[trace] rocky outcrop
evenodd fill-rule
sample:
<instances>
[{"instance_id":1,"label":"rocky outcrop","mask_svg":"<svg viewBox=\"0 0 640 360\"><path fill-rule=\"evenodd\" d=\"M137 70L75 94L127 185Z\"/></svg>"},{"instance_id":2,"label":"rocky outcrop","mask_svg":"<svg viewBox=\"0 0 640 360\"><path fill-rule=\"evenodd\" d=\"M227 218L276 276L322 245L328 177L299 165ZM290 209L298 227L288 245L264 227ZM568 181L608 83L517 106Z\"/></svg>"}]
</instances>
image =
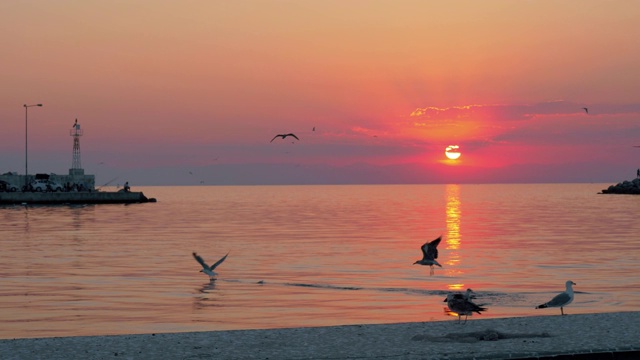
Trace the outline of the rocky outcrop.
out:
<instances>
[{"instance_id":1,"label":"rocky outcrop","mask_svg":"<svg viewBox=\"0 0 640 360\"><path fill-rule=\"evenodd\" d=\"M640 195L640 177L630 181L624 181L615 185L612 185L607 188L602 190L602 194L629 194Z\"/></svg>"}]
</instances>

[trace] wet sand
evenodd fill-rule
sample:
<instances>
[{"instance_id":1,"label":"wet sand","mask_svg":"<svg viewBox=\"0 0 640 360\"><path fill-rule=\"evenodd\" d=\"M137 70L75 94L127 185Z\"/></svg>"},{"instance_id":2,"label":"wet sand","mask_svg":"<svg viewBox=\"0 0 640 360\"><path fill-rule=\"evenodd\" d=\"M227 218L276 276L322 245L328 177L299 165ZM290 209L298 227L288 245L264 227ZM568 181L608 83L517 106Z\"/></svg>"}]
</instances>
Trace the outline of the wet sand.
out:
<instances>
[{"instance_id":1,"label":"wet sand","mask_svg":"<svg viewBox=\"0 0 640 360\"><path fill-rule=\"evenodd\" d=\"M590 354L573 358L594 358L623 359L640 358L640 312L563 315L493 319L484 319L478 315L471 317L466 324L459 324L456 318L447 321L370 325L359 325L324 327L152 334L112 336L96 336L0 340L0 352L2 359L267 359L486 359L533 358L564 354ZM557 308L548 312L560 312Z\"/></svg>"}]
</instances>

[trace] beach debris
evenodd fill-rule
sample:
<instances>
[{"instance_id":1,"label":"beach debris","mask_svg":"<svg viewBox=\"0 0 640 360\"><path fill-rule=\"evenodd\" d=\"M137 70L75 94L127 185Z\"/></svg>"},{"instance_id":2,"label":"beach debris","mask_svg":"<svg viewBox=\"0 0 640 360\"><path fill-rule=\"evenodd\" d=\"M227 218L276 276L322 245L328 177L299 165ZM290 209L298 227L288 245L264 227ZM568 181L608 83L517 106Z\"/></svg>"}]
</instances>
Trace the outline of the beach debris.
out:
<instances>
[{"instance_id":1,"label":"beach debris","mask_svg":"<svg viewBox=\"0 0 640 360\"><path fill-rule=\"evenodd\" d=\"M228 253L220 259L217 262L210 266L195 252L192 253L192 254L194 258L203 268L203 269L199 271L202 272L206 274L210 277L211 280L215 280L215 277L218 275L214 271L227 257L230 254Z\"/></svg>"},{"instance_id":2,"label":"beach debris","mask_svg":"<svg viewBox=\"0 0 640 360\"><path fill-rule=\"evenodd\" d=\"M574 293L571 285L577 285L573 281L569 280L565 282L566 290L559 294L549 301L543 304L539 305L534 308L538 309L541 308L556 307L560 307L561 311L561 315L565 315L563 311L563 307L567 306L573 301L574 297Z\"/></svg>"},{"instance_id":3,"label":"beach debris","mask_svg":"<svg viewBox=\"0 0 640 360\"><path fill-rule=\"evenodd\" d=\"M448 342L454 342L473 343L481 341L496 341L505 339L524 338L541 338L552 337L549 333L545 332L539 333L506 333L491 329L487 329L483 331L461 333L461 332L452 333L442 336L420 335L416 335L411 338L411 340L416 341Z\"/></svg>"},{"instance_id":4,"label":"beach debris","mask_svg":"<svg viewBox=\"0 0 640 360\"><path fill-rule=\"evenodd\" d=\"M475 312L479 314L483 311L487 311L487 309L472 302L467 297L470 293L463 294L457 293L453 294L451 293L443 300L446 302L450 312L448 313L451 315L457 315L460 324L462 314L465 315L465 323L466 323L468 316L473 314Z\"/></svg>"},{"instance_id":5,"label":"beach debris","mask_svg":"<svg viewBox=\"0 0 640 360\"><path fill-rule=\"evenodd\" d=\"M423 258L413 264L426 265L430 266L430 275L434 275L434 265L442 267L435 259L439 258L438 257L438 252L437 247L443 237L441 236L431 242L427 242L421 246L421 250L423 254Z\"/></svg>"}]
</instances>

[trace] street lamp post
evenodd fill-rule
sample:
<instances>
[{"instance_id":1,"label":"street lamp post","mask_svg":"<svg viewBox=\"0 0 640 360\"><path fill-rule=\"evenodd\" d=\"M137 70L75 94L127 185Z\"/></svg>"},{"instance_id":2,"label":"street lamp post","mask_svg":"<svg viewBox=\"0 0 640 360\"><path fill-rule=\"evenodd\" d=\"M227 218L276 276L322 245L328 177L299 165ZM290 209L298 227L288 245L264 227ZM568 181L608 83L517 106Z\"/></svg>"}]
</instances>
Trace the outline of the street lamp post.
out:
<instances>
[{"instance_id":1,"label":"street lamp post","mask_svg":"<svg viewBox=\"0 0 640 360\"><path fill-rule=\"evenodd\" d=\"M24 104L25 112L25 190L27 189L28 183L28 108L36 106L41 107L44 105L40 104L36 104L30 105Z\"/></svg>"}]
</instances>

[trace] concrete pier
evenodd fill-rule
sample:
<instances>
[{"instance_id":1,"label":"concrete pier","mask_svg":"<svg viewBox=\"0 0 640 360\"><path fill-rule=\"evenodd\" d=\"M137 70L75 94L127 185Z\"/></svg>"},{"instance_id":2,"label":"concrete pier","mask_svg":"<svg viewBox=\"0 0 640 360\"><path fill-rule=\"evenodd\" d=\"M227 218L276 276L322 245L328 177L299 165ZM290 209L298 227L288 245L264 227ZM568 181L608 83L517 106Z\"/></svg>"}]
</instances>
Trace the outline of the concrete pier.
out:
<instances>
[{"instance_id":1,"label":"concrete pier","mask_svg":"<svg viewBox=\"0 0 640 360\"><path fill-rule=\"evenodd\" d=\"M137 203L156 202L155 198L148 198L141 192L107 192L94 191L90 192L0 192L0 204L46 204L50 205L63 204L99 204L132 203Z\"/></svg>"}]
</instances>

